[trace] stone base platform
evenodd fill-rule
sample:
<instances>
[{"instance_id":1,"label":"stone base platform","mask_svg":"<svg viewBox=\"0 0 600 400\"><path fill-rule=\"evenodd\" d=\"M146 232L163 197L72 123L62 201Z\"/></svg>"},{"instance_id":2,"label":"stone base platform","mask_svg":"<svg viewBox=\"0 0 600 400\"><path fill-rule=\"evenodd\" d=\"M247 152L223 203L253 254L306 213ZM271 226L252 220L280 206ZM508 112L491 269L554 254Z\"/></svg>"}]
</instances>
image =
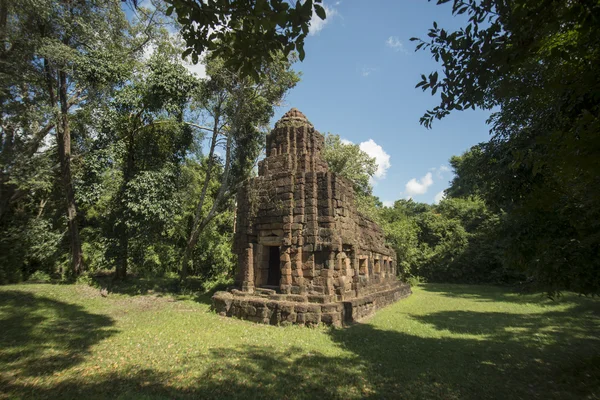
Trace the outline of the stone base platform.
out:
<instances>
[{"instance_id":1,"label":"stone base platform","mask_svg":"<svg viewBox=\"0 0 600 400\"><path fill-rule=\"evenodd\" d=\"M215 293L212 298L212 308L222 316L228 316L265 324L280 325L298 324L303 325L315 325L322 323L327 325L340 326L351 324L371 315L377 310L403 298L408 297L412 292L408 284L399 282L377 285L370 293L347 300L336 301L336 295L295 295L277 294L275 290L257 288L254 293L243 292L235 289Z\"/></svg>"}]
</instances>

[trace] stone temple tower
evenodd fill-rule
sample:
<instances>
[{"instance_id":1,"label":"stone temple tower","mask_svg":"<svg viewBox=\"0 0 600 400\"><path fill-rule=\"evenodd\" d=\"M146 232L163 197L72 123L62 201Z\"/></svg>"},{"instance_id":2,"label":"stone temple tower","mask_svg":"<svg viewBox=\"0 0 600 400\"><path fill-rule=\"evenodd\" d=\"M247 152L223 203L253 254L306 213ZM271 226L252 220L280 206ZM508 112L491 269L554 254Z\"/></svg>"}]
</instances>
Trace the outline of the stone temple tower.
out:
<instances>
[{"instance_id":1,"label":"stone temple tower","mask_svg":"<svg viewBox=\"0 0 600 400\"><path fill-rule=\"evenodd\" d=\"M372 221L357 212L352 183L343 177L331 172L321 154L324 144L324 138L301 112L292 108L276 124L266 141L266 158L259 163L259 176L250 180L237 194L238 208L233 250L238 256L236 287L226 292L218 292L213 297L213 307L221 314L271 324L286 323L315 324L320 322L337 325L356 321L372 313L377 309L410 294L410 286L397 280L395 252L385 244L382 229Z\"/></svg>"}]
</instances>

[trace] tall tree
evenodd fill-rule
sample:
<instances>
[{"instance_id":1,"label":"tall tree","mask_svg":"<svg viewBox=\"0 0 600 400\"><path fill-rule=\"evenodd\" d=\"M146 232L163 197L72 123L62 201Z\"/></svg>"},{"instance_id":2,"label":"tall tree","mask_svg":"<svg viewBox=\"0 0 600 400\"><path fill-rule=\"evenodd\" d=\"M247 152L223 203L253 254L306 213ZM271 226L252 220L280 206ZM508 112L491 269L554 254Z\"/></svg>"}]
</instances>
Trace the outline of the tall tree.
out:
<instances>
[{"instance_id":1,"label":"tall tree","mask_svg":"<svg viewBox=\"0 0 600 400\"><path fill-rule=\"evenodd\" d=\"M339 174L347 178L353 183L357 208L359 212L375 221L380 222L380 217L379 209L382 205L378 198L373 196L371 180L377 169L376 160L360 149L359 145L351 143L344 143L338 135L328 133L325 137L325 146L323 152L323 157L327 162L330 170Z\"/></svg>"},{"instance_id":2,"label":"tall tree","mask_svg":"<svg viewBox=\"0 0 600 400\"><path fill-rule=\"evenodd\" d=\"M113 200L109 235L115 242L111 253L116 262L115 279L126 278L130 256L130 240L143 234L148 242L156 238L174 216L177 201L173 198L175 177L193 142L193 129L197 126L185 120L184 116L189 110L191 95L198 86L198 80L189 73L181 63L165 55L160 46L152 57L141 65L129 81L115 96L104 117L104 130L109 142L118 142L120 146L120 183Z\"/></svg>"},{"instance_id":3,"label":"tall tree","mask_svg":"<svg viewBox=\"0 0 600 400\"><path fill-rule=\"evenodd\" d=\"M452 33L434 23L426 41L419 41L417 48L428 49L437 61L442 62L442 77L437 71L423 77L417 86L441 95L441 103L423 116L420 122L429 127L435 118L442 118L452 111L470 108L498 109L490 118L493 136L483 152L493 187L482 182L490 191L483 196L487 199L494 198L495 206L508 211L510 235L514 240L509 247L513 264L526 270L532 278L552 292L567 288L586 293L600 293L600 224L600 207L597 201L600 196L600 135L600 79L596 67L600 62L600 3L592 0L569 2L554 0L537 1L529 0L506 1L502 0L453 0L452 13L469 15L467 25ZM437 4L451 2L441 0Z\"/></svg>"},{"instance_id":4,"label":"tall tree","mask_svg":"<svg viewBox=\"0 0 600 400\"><path fill-rule=\"evenodd\" d=\"M325 146L323 150L323 157L327 161L330 171L340 174L350 180L354 184L354 189L357 194L368 195L372 194L372 188L370 180L377 170L376 160L360 149L359 145L343 142L339 136L334 134L327 134L325 137Z\"/></svg>"},{"instance_id":5,"label":"tall tree","mask_svg":"<svg viewBox=\"0 0 600 400\"><path fill-rule=\"evenodd\" d=\"M222 59L214 55L207 57L207 72L208 78L201 86L198 101L198 105L203 112L211 131L209 141L209 151L207 157L207 169L201 193L197 202L182 262L181 275L182 280L188 275L193 252L202 232L214 217L224 201L234 195L239 184L248 177L259 154L265 133L265 128L274 112L274 106L280 102L287 91L299 81L298 75L291 69L292 59L288 60L279 53L270 63L262 66L258 81L231 70ZM216 169L217 158L216 151L220 145L225 152L220 180L220 187L208 208L208 188Z\"/></svg>"},{"instance_id":6,"label":"tall tree","mask_svg":"<svg viewBox=\"0 0 600 400\"><path fill-rule=\"evenodd\" d=\"M35 107L44 113L38 115L36 122L45 121L29 138L29 151L22 155L36 151L51 132L55 134L57 155L59 160L61 185L63 190L71 253L71 273L77 276L83 269L83 255L78 225L76 195L73 180L71 121L75 112L94 102L102 92L121 77L122 64L116 62L122 53L123 37L127 23L118 1L60 1L40 0L33 5L27 1L3 2L0 8L2 14L3 34L7 40L4 56L7 63L3 65L3 76L14 78L4 81L3 93L13 95L3 100L6 106L16 107L31 106L35 97ZM22 69L10 71L14 66L12 52L19 53ZM6 199L10 202L13 196L4 198L2 204L6 208ZM19 91L26 96L14 96Z\"/></svg>"}]
</instances>

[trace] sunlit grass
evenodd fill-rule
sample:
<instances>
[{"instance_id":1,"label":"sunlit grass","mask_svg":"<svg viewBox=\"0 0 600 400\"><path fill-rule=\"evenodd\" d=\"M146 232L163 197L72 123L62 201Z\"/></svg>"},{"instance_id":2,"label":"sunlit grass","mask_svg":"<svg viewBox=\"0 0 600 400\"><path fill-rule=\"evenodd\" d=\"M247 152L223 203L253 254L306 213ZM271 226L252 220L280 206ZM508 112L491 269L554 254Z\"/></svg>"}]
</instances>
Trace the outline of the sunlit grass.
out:
<instances>
[{"instance_id":1,"label":"sunlit grass","mask_svg":"<svg viewBox=\"0 0 600 400\"><path fill-rule=\"evenodd\" d=\"M80 285L21 285L0 287L0 398L105 398L128 399L217 398L433 398L445 399L516 398L598 398L600 394L600 301L568 294L556 302L539 295L521 295L496 287L428 284L414 289L414 295L382 310L365 323L342 329L265 326L218 316L209 311L209 297L110 294L104 298L97 289Z\"/></svg>"}]
</instances>

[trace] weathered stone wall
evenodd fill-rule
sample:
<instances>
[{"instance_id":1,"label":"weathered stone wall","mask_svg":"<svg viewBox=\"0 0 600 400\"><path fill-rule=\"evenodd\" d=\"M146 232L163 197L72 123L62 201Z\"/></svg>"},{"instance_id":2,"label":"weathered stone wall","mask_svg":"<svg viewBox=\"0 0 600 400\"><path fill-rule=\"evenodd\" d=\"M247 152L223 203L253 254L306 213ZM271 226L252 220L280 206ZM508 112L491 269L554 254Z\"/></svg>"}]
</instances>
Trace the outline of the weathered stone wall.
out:
<instances>
[{"instance_id":1,"label":"weathered stone wall","mask_svg":"<svg viewBox=\"0 0 600 400\"><path fill-rule=\"evenodd\" d=\"M327 164L321 157L324 139L301 113L293 110L278 122L274 130L267 138L267 156L259 165L259 176L249 182L238 194L238 218L236 227L235 250L239 257L238 280L240 287L250 290L264 282L264 268L259 267L266 264L264 246L281 245L281 290L286 293L312 293L337 294L340 298L351 298L361 294L369 283L377 284L395 278L395 254L384 242L383 232L376 224L359 214L356 209L352 184L347 179L327 171ZM254 274L248 274L247 268L254 268Z\"/></svg>"},{"instance_id":2,"label":"weathered stone wall","mask_svg":"<svg viewBox=\"0 0 600 400\"><path fill-rule=\"evenodd\" d=\"M250 180L238 191L236 229L234 239L234 250L238 256L238 271L235 285L244 293L252 295L259 288L268 286L273 262L270 258L277 254L279 264L276 289L282 295L321 296L330 298L331 303L357 299L400 288L397 281L395 252L386 245L381 228L357 212L352 182L328 170L327 164L320 155L325 142L323 137L298 110L292 109L276 124L275 128L267 137L267 157L259 163L259 176ZM235 296L229 313L261 319L288 312L278 306L255 316L253 309ZM374 303L357 301L355 315L360 315ZM272 317L280 323L287 319Z\"/></svg>"},{"instance_id":3,"label":"weathered stone wall","mask_svg":"<svg viewBox=\"0 0 600 400\"><path fill-rule=\"evenodd\" d=\"M218 314L225 316L234 317L264 324L281 325L297 324L311 326L322 323L328 325L341 326L357 322L373 314L377 310L411 294L410 287L406 284L390 285L384 290L359 298L342 302L310 302L307 297L290 295L273 299L272 294L260 292L249 294L241 291L219 292L213 296L213 307ZM315 298L311 300L328 300L324 298Z\"/></svg>"}]
</instances>

